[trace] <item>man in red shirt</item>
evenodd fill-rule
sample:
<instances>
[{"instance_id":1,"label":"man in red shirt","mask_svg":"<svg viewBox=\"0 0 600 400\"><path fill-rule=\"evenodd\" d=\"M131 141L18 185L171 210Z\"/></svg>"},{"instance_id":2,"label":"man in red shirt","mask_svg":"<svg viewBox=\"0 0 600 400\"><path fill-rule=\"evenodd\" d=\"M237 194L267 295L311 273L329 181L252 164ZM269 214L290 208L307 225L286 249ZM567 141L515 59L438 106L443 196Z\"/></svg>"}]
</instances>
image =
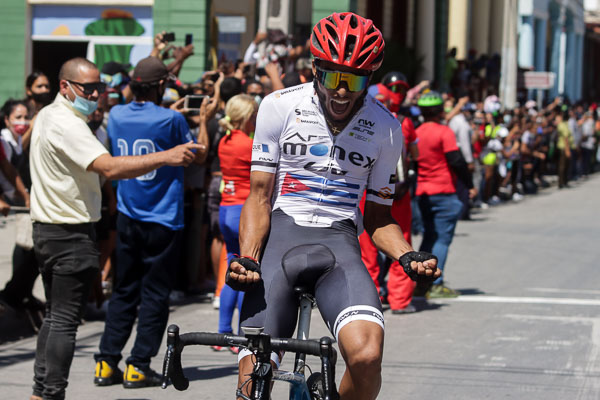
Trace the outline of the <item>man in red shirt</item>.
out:
<instances>
[{"instance_id":1,"label":"man in red shirt","mask_svg":"<svg viewBox=\"0 0 600 400\"><path fill-rule=\"evenodd\" d=\"M425 94L419 99L418 104L425 121L417 130L419 155L418 162L418 173L416 193L424 224L424 237L419 251L429 251L438 257L438 268L442 269L442 275L434 281L431 287L423 287L419 286L417 292L426 292L426 297L430 298L449 297L457 297L460 293L444 285L444 269L449 247L453 238L455 227L462 210L462 204L456 194L456 178L460 179L469 189L469 194L471 198L476 194L468 167L457 145L456 138L452 130L445 125L441 125L444 115L442 97L436 92L431 91Z\"/></svg>"},{"instance_id":2,"label":"man in red shirt","mask_svg":"<svg viewBox=\"0 0 600 400\"><path fill-rule=\"evenodd\" d=\"M403 155L403 160L416 161L418 157L417 138L414 125L411 119L397 114L409 88L406 77L401 72L393 71L386 74L380 83L369 88L369 93L387 107L401 122L405 147L407 154ZM417 310L411 303L415 284L404 272L398 261L394 260L390 266L387 284L387 298L392 313L397 314L411 313ZM401 173L402 177L398 176L399 181L396 185L394 199L391 211L393 217L399 225L407 242L411 243L411 231L412 215L410 194L408 189L407 170L408 163L403 163ZM362 260L382 297L385 296L379 285L380 266L378 260L378 251L366 231L359 236ZM364 196L359 207L364 211Z\"/></svg>"}]
</instances>

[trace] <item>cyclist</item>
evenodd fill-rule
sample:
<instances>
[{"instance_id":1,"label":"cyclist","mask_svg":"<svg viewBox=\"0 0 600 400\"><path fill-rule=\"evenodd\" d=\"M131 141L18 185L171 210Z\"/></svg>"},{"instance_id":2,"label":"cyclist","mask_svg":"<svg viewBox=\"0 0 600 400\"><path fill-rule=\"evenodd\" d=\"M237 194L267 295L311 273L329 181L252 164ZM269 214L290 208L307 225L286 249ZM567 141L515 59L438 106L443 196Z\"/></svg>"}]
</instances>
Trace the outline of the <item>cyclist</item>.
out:
<instances>
[{"instance_id":1,"label":"cyclist","mask_svg":"<svg viewBox=\"0 0 600 400\"><path fill-rule=\"evenodd\" d=\"M389 111L366 93L373 72L379 68L383 59L384 42L380 32L371 21L352 13L335 13L318 22L311 35L314 82L275 92L264 99L259 108L253 150L250 194L242 210L240 225L240 256L231 263L227 275L228 283L236 288L247 288L241 314L242 327L264 327L266 333L279 337L292 337L297 319L297 298L281 265L281 259L287 250L300 244L323 243L332 250L336 258L335 267L325 270L305 270L301 274L314 291L321 314L337 340L347 367L339 388L341 399L375 399L380 389L384 320L377 291L361 259L357 236L360 220L357 206L366 187L364 225L377 247L395 259L400 259L413 276L439 277L433 255L414 252L390 214L394 191L393 178L403 146L400 123ZM244 350L239 353L239 384L244 383L252 370L252 357ZM281 359L273 354L273 361L276 365Z\"/></svg>"}]
</instances>

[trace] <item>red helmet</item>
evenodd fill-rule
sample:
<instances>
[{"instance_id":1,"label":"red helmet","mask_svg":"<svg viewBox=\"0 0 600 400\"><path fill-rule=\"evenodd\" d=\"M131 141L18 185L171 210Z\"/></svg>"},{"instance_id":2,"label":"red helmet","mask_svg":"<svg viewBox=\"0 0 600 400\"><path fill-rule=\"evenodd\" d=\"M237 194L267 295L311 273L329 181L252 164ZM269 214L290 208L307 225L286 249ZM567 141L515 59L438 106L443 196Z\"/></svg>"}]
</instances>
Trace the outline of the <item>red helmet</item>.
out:
<instances>
[{"instance_id":1,"label":"red helmet","mask_svg":"<svg viewBox=\"0 0 600 400\"><path fill-rule=\"evenodd\" d=\"M318 22L313 29L311 37L311 52L315 58L358 69L373 71L377 70L382 64L385 44L381 33L374 25L372 21L350 12L344 13L334 13Z\"/></svg>"}]
</instances>

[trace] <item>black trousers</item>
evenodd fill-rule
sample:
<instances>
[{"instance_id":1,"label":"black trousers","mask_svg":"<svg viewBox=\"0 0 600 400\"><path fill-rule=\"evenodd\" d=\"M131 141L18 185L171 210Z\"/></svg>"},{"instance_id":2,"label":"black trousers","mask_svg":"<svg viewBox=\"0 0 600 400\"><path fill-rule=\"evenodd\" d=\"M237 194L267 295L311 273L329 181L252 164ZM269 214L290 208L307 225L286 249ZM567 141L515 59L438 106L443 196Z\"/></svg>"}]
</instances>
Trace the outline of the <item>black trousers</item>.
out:
<instances>
[{"instance_id":1,"label":"black trousers","mask_svg":"<svg viewBox=\"0 0 600 400\"><path fill-rule=\"evenodd\" d=\"M94 224L62 225L34 223L33 230L34 249L40 265L46 298L46 313L42 326L38 335L34 368L34 379L33 394L48 399L64 399L75 346L76 333L87 301L92 284L99 271L99 253L96 246Z\"/></svg>"},{"instance_id":2,"label":"black trousers","mask_svg":"<svg viewBox=\"0 0 600 400\"><path fill-rule=\"evenodd\" d=\"M136 317L138 318L137 333L131 355L125 362L143 369L149 368L151 360L158 352L167 325L169 312L169 295L173 285L181 254L182 244L182 230L174 231L160 224L134 220L120 213L117 219L116 270L113 293L109 303L104 332L99 346L100 352L94 356L97 361L103 360L114 366L120 361L123 348L131 334Z\"/></svg>"}]
</instances>

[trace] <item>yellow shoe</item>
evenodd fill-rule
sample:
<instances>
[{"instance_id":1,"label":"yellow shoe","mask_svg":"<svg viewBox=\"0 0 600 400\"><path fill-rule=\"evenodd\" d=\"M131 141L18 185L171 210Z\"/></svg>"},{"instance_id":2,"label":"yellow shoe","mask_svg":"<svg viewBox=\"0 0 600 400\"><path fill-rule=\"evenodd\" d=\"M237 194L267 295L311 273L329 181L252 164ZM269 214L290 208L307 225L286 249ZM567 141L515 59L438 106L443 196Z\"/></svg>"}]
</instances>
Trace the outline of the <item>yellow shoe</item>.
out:
<instances>
[{"instance_id":1,"label":"yellow shoe","mask_svg":"<svg viewBox=\"0 0 600 400\"><path fill-rule=\"evenodd\" d=\"M160 386L162 383L162 375L160 375L151 369L143 370L129 363L123 375L123 384L124 388L140 388L154 386Z\"/></svg>"},{"instance_id":2,"label":"yellow shoe","mask_svg":"<svg viewBox=\"0 0 600 400\"><path fill-rule=\"evenodd\" d=\"M95 373L94 384L98 386L107 386L115 384L122 383L123 379L123 374L121 370L117 367L112 367L105 361L98 361L96 365Z\"/></svg>"}]
</instances>

